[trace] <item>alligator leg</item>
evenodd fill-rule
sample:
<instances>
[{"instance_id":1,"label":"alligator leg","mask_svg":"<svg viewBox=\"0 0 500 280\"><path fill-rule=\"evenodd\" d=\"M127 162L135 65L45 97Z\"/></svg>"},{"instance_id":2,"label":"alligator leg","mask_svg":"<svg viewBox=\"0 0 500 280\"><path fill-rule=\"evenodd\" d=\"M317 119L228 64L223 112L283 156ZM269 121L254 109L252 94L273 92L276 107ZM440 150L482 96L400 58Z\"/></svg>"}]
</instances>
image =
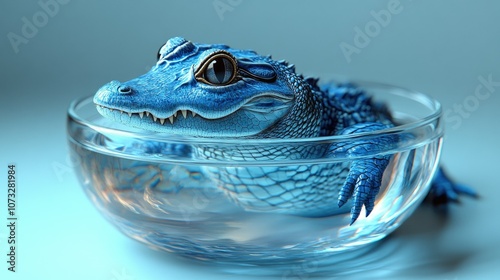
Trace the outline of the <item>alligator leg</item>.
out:
<instances>
[{"instance_id":1,"label":"alligator leg","mask_svg":"<svg viewBox=\"0 0 500 280\"><path fill-rule=\"evenodd\" d=\"M340 192L338 205L340 207L344 205L350 197L353 197L354 201L351 211L351 225L356 221L359 216L362 206L365 205L366 217L370 214L374 207L375 198L379 191L383 173L389 162L389 156L381 157L360 160L355 160L352 164L346 180Z\"/></svg>"},{"instance_id":2,"label":"alligator leg","mask_svg":"<svg viewBox=\"0 0 500 280\"><path fill-rule=\"evenodd\" d=\"M437 171L432 183L431 188L428 197L434 205L441 205L446 204L450 202L458 202L461 194L470 196L475 198L479 197L476 191L464 185L459 184L450 179L450 178L441 166Z\"/></svg>"},{"instance_id":3,"label":"alligator leg","mask_svg":"<svg viewBox=\"0 0 500 280\"><path fill-rule=\"evenodd\" d=\"M373 209L375 198L379 191L383 174L390 160L390 156L384 156L362 157L352 161L348 175L344 184L339 193L338 204L341 208L351 197L354 201L351 211L351 224L355 222L358 218L363 205L365 205L367 217ZM357 157L384 150L390 145L396 142L396 136L382 136L382 137L366 140L358 140L347 142L337 143L330 148L335 153L344 152L349 156ZM389 126L379 123L360 123L347 128L340 132L343 134L350 134L380 130Z\"/></svg>"}]
</instances>

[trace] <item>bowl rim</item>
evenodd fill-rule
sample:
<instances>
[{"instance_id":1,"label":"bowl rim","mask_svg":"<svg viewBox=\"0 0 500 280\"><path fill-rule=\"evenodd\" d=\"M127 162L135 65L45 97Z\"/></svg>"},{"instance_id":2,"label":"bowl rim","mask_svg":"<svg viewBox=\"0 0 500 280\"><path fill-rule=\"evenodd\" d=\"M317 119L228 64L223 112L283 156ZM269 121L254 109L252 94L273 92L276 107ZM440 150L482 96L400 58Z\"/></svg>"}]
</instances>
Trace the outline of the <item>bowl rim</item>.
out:
<instances>
[{"instance_id":1,"label":"bowl rim","mask_svg":"<svg viewBox=\"0 0 500 280\"><path fill-rule=\"evenodd\" d=\"M345 135L320 136L305 138L241 138L219 137L200 137L168 134L159 132L141 131L134 131L98 125L80 116L77 112L78 108L93 103L93 95L81 97L76 99L71 102L68 108L67 113L68 118L79 124L101 133L105 131L111 133L118 134L125 136L147 140L161 142L167 141L180 143L203 144L242 144L242 139L247 144L272 144L315 143L333 142L372 137L388 134L400 134L420 127L424 127L442 117L442 106L439 101L419 91L411 90L407 88L384 83L359 80L351 80L351 83L362 85L363 88L373 88L398 90L398 92L393 94L398 95L418 103L432 110L430 114L411 122L375 131L356 133Z\"/></svg>"}]
</instances>

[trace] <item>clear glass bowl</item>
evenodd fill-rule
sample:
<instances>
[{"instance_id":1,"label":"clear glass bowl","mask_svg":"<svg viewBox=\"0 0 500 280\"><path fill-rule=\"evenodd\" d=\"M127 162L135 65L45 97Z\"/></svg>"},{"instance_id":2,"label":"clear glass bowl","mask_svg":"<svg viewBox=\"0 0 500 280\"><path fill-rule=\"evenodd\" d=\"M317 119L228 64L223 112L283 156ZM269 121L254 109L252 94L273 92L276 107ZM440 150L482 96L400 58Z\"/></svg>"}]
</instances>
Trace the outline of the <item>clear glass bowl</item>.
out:
<instances>
[{"instance_id":1,"label":"clear glass bowl","mask_svg":"<svg viewBox=\"0 0 500 280\"><path fill-rule=\"evenodd\" d=\"M383 238L393 231L415 210L427 193L439 159L443 132L440 104L424 94L396 87L373 83L359 82L374 99L387 103L399 126L371 133L303 139L271 139L251 140L198 138L150 133L112 123L98 114L90 97L72 102L68 113L67 132L72 155L80 164L76 165L76 174L86 194L104 216L124 234L149 246L191 258L219 263L232 263L240 265L261 265L284 264L326 257L340 258L340 254L365 246ZM367 218L362 211L358 220L350 226L349 204L323 217L296 216L292 208L281 208L262 204L258 194L249 194L247 186L255 180L294 180L290 169L323 170L337 166L347 166L355 159L344 154L306 153L296 152L306 149L322 150L334 143L380 137L388 134L402 136L390 149L365 155L391 154L391 160L385 172L373 212ZM271 158L251 158L252 152L262 148L274 151ZM338 193L325 193L326 197L336 206ZM231 177L230 184L221 177ZM212 158L206 154L223 156Z\"/></svg>"}]
</instances>

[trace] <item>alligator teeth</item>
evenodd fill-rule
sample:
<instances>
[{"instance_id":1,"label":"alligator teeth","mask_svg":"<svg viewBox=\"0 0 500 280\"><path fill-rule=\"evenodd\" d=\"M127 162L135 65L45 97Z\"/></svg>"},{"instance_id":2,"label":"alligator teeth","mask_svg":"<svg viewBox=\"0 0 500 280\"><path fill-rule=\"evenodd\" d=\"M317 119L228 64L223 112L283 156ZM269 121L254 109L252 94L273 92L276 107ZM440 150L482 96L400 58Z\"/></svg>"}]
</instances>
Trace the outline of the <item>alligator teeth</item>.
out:
<instances>
[{"instance_id":1,"label":"alligator teeth","mask_svg":"<svg viewBox=\"0 0 500 280\"><path fill-rule=\"evenodd\" d=\"M160 118L151 113L147 111L139 112L137 113L133 112L129 112L118 109L107 108L107 107L101 105L97 105L101 108L104 108L109 110L110 112L117 111L121 114L125 113L126 115L127 113L130 118L134 115L140 116L141 120L146 114L146 117L151 117L154 123L158 120L161 125L165 125L164 124L167 118L172 125L179 114L179 112L185 118L187 118L190 112L193 118L194 117L198 114L190 110L184 109L179 110L175 112L170 116L165 118Z\"/></svg>"},{"instance_id":2,"label":"alligator teeth","mask_svg":"<svg viewBox=\"0 0 500 280\"><path fill-rule=\"evenodd\" d=\"M198 114L193 111L186 109L181 109L174 112L171 116L164 118L160 118L154 115L154 114L147 111L137 112L129 112L114 108L109 108L105 106L100 105L96 105L99 107L103 109L107 109L111 112L117 111L120 114L128 114L129 117L136 115L143 119L144 115L146 115L146 117L151 117L154 123L158 120L161 125L165 125L164 124L167 118L169 120L170 124L173 124L176 119L178 115L182 115L185 120L189 115L190 112L193 118L194 117L198 115Z\"/></svg>"}]
</instances>

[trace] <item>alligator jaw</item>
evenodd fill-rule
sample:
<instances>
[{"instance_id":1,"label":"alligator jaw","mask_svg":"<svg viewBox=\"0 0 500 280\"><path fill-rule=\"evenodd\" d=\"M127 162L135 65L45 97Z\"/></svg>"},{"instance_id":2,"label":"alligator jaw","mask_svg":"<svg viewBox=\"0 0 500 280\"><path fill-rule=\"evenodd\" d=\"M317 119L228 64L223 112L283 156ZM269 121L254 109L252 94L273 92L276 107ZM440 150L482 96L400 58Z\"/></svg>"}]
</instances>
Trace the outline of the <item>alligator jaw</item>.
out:
<instances>
[{"instance_id":1,"label":"alligator jaw","mask_svg":"<svg viewBox=\"0 0 500 280\"><path fill-rule=\"evenodd\" d=\"M107 110L110 112L116 111L120 113L121 114L128 114L129 118L135 116L140 118L141 119L145 118L143 117L149 118L154 122L163 125L168 122L165 121L167 120L172 124L174 123L177 118L183 117L184 119L189 117L190 116L194 117L198 115L198 114L193 111L189 110L179 110L174 113L170 116L165 118L161 118L148 111L134 112L129 112L118 109L115 109L100 105L97 105L99 109L103 111Z\"/></svg>"}]
</instances>

